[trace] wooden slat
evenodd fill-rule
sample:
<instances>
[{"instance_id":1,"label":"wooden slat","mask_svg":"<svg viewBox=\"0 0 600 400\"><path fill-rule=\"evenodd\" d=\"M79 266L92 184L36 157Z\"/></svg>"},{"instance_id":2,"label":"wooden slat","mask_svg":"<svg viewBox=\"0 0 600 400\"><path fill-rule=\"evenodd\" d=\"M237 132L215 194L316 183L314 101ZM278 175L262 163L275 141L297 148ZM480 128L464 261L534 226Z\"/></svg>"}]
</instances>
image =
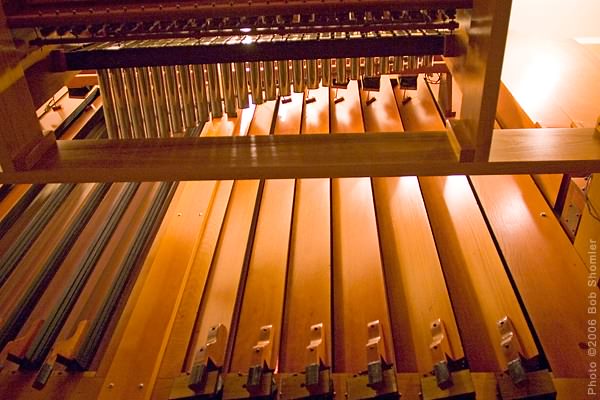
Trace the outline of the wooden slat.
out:
<instances>
[{"instance_id":1,"label":"wooden slat","mask_svg":"<svg viewBox=\"0 0 600 400\"><path fill-rule=\"evenodd\" d=\"M216 248L207 282L198 311L191 342L186 359L184 369L189 370L195 354L204 341L209 330L213 325L222 324L230 331L234 320L234 311L245 260L246 249L253 227L253 220L259 188L259 181L255 180L238 181L234 184ZM248 129L248 136L269 134L275 105L272 101L257 106Z\"/></svg>"},{"instance_id":2,"label":"wooden slat","mask_svg":"<svg viewBox=\"0 0 600 400\"><path fill-rule=\"evenodd\" d=\"M555 376L561 378L585 378L588 374L590 357L579 345L587 342L589 296L600 296L597 286L588 286L588 271L554 215L538 191L533 181L527 176L487 176L483 177L471 177L474 188L496 237L521 297L534 326ZM569 321L557 326L556 321Z\"/></svg>"},{"instance_id":3,"label":"wooden slat","mask_svg":"<svg viewBox=\"0 0 600 400\"><path fill-rule=\"evenodd\" d=\"M530 128L534 128L538 127L525 112L521 107L505 85L501 81L497 109L496 114L496 118L502 128L507 129ZM556 174L538 174L532 176L534 180L546 198L550 205L554 207L556 203L560 188L562 179L562 175Z\"/></svg>"},{"instance_id":4,"label":"wooden slat","mask_svg":"<svg viewBox=\"0 0 600 400\"><path fill-rule=\"evenodd\" d=\"M331 365L331 259L330 226L330 181L326 179L300 179L296 181L292 234L291 239L283 325L282 330L279 368L280 372L295 372L302 371L306 365L305 350L310 341L310 327L315 323L324 323L324 337L328 360L323 360ZM329 89L323 87L317 90L311 90L307 96L315 97L315 103L306 104L302 119L302 134L325 133L329 128Z\"/></svg>"},{"instance_id":5,"label":"wooden slat","mask_svg":"<svg viewBox=\"0 0 600 400\"><path fill-rule=\"evenodd\" d=\"M333 299L334 319L333 333L334 341L334 368L336 372L358 372L366 369L367 365L366 343L368 339L367 324L372 321L379 320L383 329L384 339L386 344L385 355L388 362L394 362L394 354L382 264L380 254L370 178L332 179L332 186ZM344 101L336 103L332 102L330 107L331 133L348 132L364 132L357 84L353 80L346 90L339 90L338 97L344 96Z\"/></svg>"},{"instance_id":6,"label":"wooden slat","mask_svg":"<svg viewBox=\"0 0 600 400\"><path fill-rule=\"evenodd\" d=\"M473 193L465 176L452 176L450 177L420 177L419 181L454 309L457 321L461 329L461 336L470 367L474 371L496 371L505 369L506 365L500 344L500 336L496 323L505 316L510 317L517 331L525 357L529 358L539 355L518 302ZM420 90L418 97L422 102L409 102L399 108L406 129L438 129L439 126L409 124L408 121L418 121L418 118L405 119L403 115L423 113L425 108L434 108L433 102L426 90ZM396 92L398 101L400 96Z\"/></svg>"},{"instance_id":7,"label":"wooden slat","mask_svg":"<svg viewBox=\"0 0 600 400\"><path fill-rule=\"evenodd\" d=\"M230 370L235 372L246 371L252 366L252 348L257 342L261 326L272 325L273 334L271 359L267 360L272 369L277 363L283 313L284 294L294 196L295 180L266 180L263 189L255 235L245 288L243 294L243 301L240 311L236 337L230 366ZM289 103L280 102L274 125L274 135L288 135L300 133L304 94L293 94Z\"/></svg>"},{"instance_id":8,"label":"wooden slat","mask_svg":"<svg viewBox=\"0 0 600 400\"><path fill-rule=\"evenodd\" d=\"M426 373L432 369L434 363L429 346L432 341L430 323L441 318L445 327L449 346L452 350L450 356L458 360L464 357L460 338L426 211L416 177L373 178L373 182L379 234L382 251L396 355L397 369L404 372L415 371ZM382 77L380 93L361 93L362 105L366 131L375 132L397 131L403 127L389 78ZM366 102L368 97L377 99L368 106ZM434 114L431 118L440 117ZM411 101L420 101L416 98Z\"/></svg>"},{"instance_id":9,"label":"wooden slat","mask_svg":"<svg viewBox=\"0 0 600 400\"><path fill-rule=\"evenodd\" d=\"M182 195L170 205L177 210L177 215L162 222L168 225L163 241L153 243L158 246L156 257L149 266L149 272L127 324L117 351L106 377L107 382L98 398L113 398L119 396L130 398L143 398L151 393L152 385L157 374L175 316L174 312L180 301L182 292L191 266L190 257L198 243L198 232L201 232L206 220L206 210L212 199L214 193L206 188L211 182L203 182L189 183L181 183L178 190ZM114 383L114 388L107 387L109 382ZM140 383L144 384L143 388L138 387Z\"/></svg>"},{"instance_id":10,"label":"wooden slat","mask_svg":"<svg viewBox=\"0 0 600 400\"><path fill-rule=\"evenodd\" d=\"M196 313L200 304L213 258L234 182L230 181L216 182L214 200L209 211L207 223L202 234L202 239L196 251L190 273L169 341L164 356L157 379L173 378L186 369L184 365L189 346L190 339L194 339L193 335ZM239 118L227 118L215 119L205 124L203 135L209 136L235 136L246 135L255 108L243 109ZM165 398L169 393L161 393L154 389L153 398Z\"/></svg>"}]
</instances>

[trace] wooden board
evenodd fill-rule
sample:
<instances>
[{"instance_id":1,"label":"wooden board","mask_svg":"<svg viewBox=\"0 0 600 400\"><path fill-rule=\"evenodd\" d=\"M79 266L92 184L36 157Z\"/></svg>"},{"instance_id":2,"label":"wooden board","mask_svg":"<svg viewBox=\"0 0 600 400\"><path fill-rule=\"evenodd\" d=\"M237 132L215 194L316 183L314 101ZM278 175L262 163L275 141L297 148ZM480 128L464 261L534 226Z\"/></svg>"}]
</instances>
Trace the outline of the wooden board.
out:
<instances>
[{"instance_id":1,"label":"wooden board","mask_svg":"<svg viewBox=\"0 0 600 400\"><path fill-rule=\"evenodd\" d=\"M166 379L175 377L188 368L184 365L191 345L195 351L195 344L191 344L197 339L193 334L195 322L197 318L196 314L200 304L213 258L234 183L230 181L220 181L215 183L215 196L208 212L207 223L202 234L201 241L196 251L190 273L169 341L164 356L157 379ZM241 110L240 118L229 118L225 115L222 119L214 119L206 123L203 129L202 136L246 136L255 107ZM166 392L162 393L155 388L153 398L163 398L168 396L169 386L165 387Z\"/></svg>"},{"instance_id":2,"label":"wooden board","mask_svg":"<svg viewBox=\"0 0 600 400\"><path fill-rule=\"evenodd\" d=\"M394 352L379 244L370 178L353 178L351 179L332 179L332 186L333 295L334 323L333 330L334 360L333 364L335 372L357 372L367 369L366 345L368 340L367 325L370 321L380 320L386 345L385 355L388 362L394 362ZM351 81L346 89L338 90L337 97L344 96L344 101L330 103L331 133L348 132L364 132L360 103L360 98L356 81ZM335 98L335 90L330 97Z\"/></svg>"},{"instance_id":3,"label":"wooden board","mask_svg":"<svg viewBox=\"0 0 600 400\"><path fill-rule=\"evenodd\" d=\"M439 318L444 322L450 349L454 352L449 355L457 360L464 357L460 338L437 253L436 247L418 183L417 177L393 177L389 178L373 178L373 187L382 252L396 356L397 370L403 372L415 371L426 373L433 369L433 363L430 347L432 340L430 324ZM361 90L362 106L366 130L370 132L394 132L402 129L402 124L389 78L382 76L380 92L367 94ZM367 97L376 98L374 102L367 104Z\"/></svg>"},{"instance_id":4,"label":"wooden board","mask_svg":"<svg viewBox=\"0 0 600 400\"><path fill-rule=\"evenodd\" d=\"M271 359L266 360L272 369L277 363L281 330L289 245L293 207L295 180L287 180L266 180L261 197L260 208L245 287L243 293L243 300L238 318L237 333L230 366L231 372L246 372L252 365L252 348L257 343L261 326L272 325L273 334ZM274 135L299 134L300 130L304 98L303 94L293 94L289 103L280 102L274 124Z\"/></svg>"},{"instance_id":5,"label":"wooden board","mask_svg":"<svg viewBox=\"0 0 600 400\"><path fill-rule=\"evenodd\" d=\"M498 103L496 114L496 118L499 123L501 128L506 129L531 128L541 127L533 122L518 103L505 85L501 82L499 94ZM532 176L538 187L553 208L556 203L561 184L562 178L562 174L538 174Z\"/></svg>"},{"instance_id":6,"label":"wooden board","mask_svg":"<svg viewBox=\"0 0 600 400\"><path fill-rule=\"evenodd\" d=\"M198 311L193 333L185 362L184 369L189 371L194 356L199 348L204 344L209 329L216 324L223 324L230 331L234 322L234 310L245 260L246 248L253 228L253 219L259 187L259 181L255 180L235 181L231 194L225 217L221 228L217 247L213 256L211 268ZM268 102L257 106L248 129L248 136L269 134L274 108L274 102Z\"/></svg>"},{"instance_id":7,"label":"wooden board","mask_svg":"<svg viewBox=\"0 0 600 400\"><path fill-rule=\"evenodd\" d=\"M306 365L305 350L310 341L310 326L317 323L323 323L325 344L328 359L323 361L331 366L331 260L330 215L330 179L298 179L296 183L293 220L286 291L284 318L281 337L281 348L279 362L279 372L298 372L303 370ZM329 131L329 88L322 88L308 92L307 98L315 97L315 102L304 105L304 112L302 118L302 134L323 133Z\"/></svg>"},{"instance_id":8,"label":"wooden board","mask_svg":"<svg viewBox=\"0 0 600 400\"><path fill-rule=\"evenodd\" d=\"M497 321L506 316L510 317L518 333L525 357L530 358L536 356L538 352L518 302L473 193L465 176L452 176L448 177L420 177L419 181L457 320L460 327L464 348L472 370L477 372L505 370L506 366L500 345L500 334L496 325ZM421 125L414 116L429 112L434 106L428 92L422 89L412 97L419 98L419 102L410 101L399 108L406 129L416 130L439 129L441 121L434 125ZM401 104L401 99L397 91L396 98ZM405 118L405 114L413 116Z\"/></svg>"},{"instance_id":9,"label":"wooden board","mask_svg":"<svg viewBox=\"0 0 600 400\"><path fill-rule=\"evenodd\" d=\"M561 378L583 378L588 376L590 358L581 343L587 344L589 295L597 297L600 293L596 286L588 287L589 272L552 212L540 194L531 178L527 176L483 176L470 178L504 256L517 288L533 324L555 376ZM557 325L557 321L568 321Z\"/></svg>"}]
</instances>

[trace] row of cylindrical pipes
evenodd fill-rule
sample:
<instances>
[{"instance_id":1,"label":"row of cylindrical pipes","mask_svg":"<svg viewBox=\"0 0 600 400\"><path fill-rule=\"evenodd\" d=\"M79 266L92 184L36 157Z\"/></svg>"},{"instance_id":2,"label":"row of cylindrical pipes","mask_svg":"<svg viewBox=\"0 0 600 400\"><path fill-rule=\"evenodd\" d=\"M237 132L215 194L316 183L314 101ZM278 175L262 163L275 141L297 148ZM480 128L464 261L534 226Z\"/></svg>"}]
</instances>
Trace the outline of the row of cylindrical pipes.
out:
<instances>
[{"instance_id":1,"label":"row of cylindrical pipes","mask_svg":"<svg viewBox=\"0 0 600 400\"><path fill-rule=\"evenodd\" d=\"M395 57L366 57L362 63L360 58L315 59L309 60L246 62L200 65L185 65L153 67L119 68L98 71L99 84L104 103L105 118L109 138L145 138L168 137L184 132L207 121L210 116L217 118L223 115L236 116L236 110L250 107L249 93L253 103L260 104L267 100L275 100L278 96L289 97L293 91L299 93L322 86L344 85L350 80L356 80L362 77L376 77L383 74L413 72L433 65L433 56L399 56Z\"/></svg>"}]
</instances>

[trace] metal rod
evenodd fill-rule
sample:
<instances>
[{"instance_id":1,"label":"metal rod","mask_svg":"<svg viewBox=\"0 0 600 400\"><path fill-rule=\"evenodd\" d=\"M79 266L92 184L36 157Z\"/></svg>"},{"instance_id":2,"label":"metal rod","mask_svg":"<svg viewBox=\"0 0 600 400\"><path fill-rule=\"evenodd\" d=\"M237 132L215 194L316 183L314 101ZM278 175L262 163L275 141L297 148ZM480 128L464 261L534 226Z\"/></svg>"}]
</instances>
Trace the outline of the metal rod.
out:
<instances>
[{"instance_id":1,"label":"metal rod","mask_svg":"<svg viewBox=\"0 0 600 400\"><path fill-rule=\"evenodd\" d=\"M289 75L289 60L281 60L277 61L278 69L279 95L283 97L291 95L291 91Z\"/></svg>"},{"instance_id":2,"label":"metal rod","mask_svg":"<svg viewBox=\"0 0 600 400\"><path fill-rule=\"evenodd\" d=\"M321 62L322 86L330 86L331 84L331 60L329 59L322 59Z\"/></svg>"},{"instance_id":3,"label":"metal rod","mask_svg":"<svg viewBox=\"0 0 600 400\"><path fill-rule=\"evenodd\" d=\"M375 71L375 58L373 57L367 57L365 60L365 76L369 77L373 77L376 76Z\"/></svg>"},{"instance_id":4,"label":"metal rod","mask_svg":"<svg viewBox=\"0 0 600 400\"><path fill-rule=\"evenodd\" d=\"M113 95L110 85L110 81L108 71L104 69L98 70L98 79L100 91L103 103L103 110L105 122L109 139L114 139L118 138L118 127L116 117L116 113Z\"/></svg>"},{"instance_id":5,"label":"metal rod","mask_svg":"<svg viewBox=\"0 0 600 400\"><path fill-rule=\"evenodd\" d=\"M275 79L275 70L273 61L265 61L264 64L265 91L266 100L275 100L277 97L277 87Z\"/></svg>"},{"instance_id":6,"label":"metal rod","mask_svg":"<svg viewBox=\"0 0 600 400\"><path fill-rule=\"evenodd\" d=\"M232 72L232 64L228 63L223 63L225 64L220 64L221 78L221 83L223 90L223 94L225 107L225 111L229 117L233 117L237 116L236 104L235 95L235 87Z\"/></svg>"},{"instance_id":7,"label":"metal rod","mask_svg":"<svg viewBox=\"0 0 600 400\"><path fill-rule=\"evenodd\" d=\"M223 113L221 98L221 93L219 81L219 76L217 67L216 63L207 65L208 85L209 91L208 91L211 110L212 118L218 118L222 117Z\"/></svg>"},{"instance_id":8,"label":"metal rod","mask_svg":"<svg viewBox=\"0 0 600 400\"><path fill-rule=\"evenodd\" d=\"M354 80L358 80L360 77L360 58L351 58L350 79Z\"/></svg>"},{"instance_id":9,"label":"metal rod","mask_svg":"<svg viewBox=\"0 0 600 400\"><path fill-rule=\"evenodd\" d=\"M390 66L389 57L387 56L383 57L380 57L380 72L382 75L385 74L389 74L390 72Z\"/></svg>"},{"instance_id":10,"label":"metal rod","mask_svg":"<svg viewBox=\"0 0 600 400\"><path fill-rule=\"evenodd\" d=\"M132 138L131 130L131 126L125 93L123 78L120 69L110 69L109 73L112 91L115 102L115 107L119 129L119 138Z\"/></svg>"},{"instance_id":11,"label":"metal rod","mask_svg":"<svg viewBox=\"0 0 600 400\"><path fill-rule=\"evenodd\" d=\"M305 84L304 69L303 60L293 60L292 62L293 84L293 88L294 92L299 93L303 92L305 89Z\"/></svg>"},{"instance_id":12,"label":"metal rod","mask_svg":"<svg viewBox=\"0 0 600 400\"><path fill-rule=\"evenodd\" d=\"M336 83L339 85L343 85L347 83L348 81L346 67L346 59L344 58L337 58L336 61Z\"/></svg>"},{"instance_id":13,"label":"metal rod","mask_svg":"<svg viewBox=\"0 0 600 400\"><path fill-rule=\"evenodd\" d=\"M238 108L244 109L249 107L248 90L248 86L246 72L246 67L244 62L235 63L235 76L236 82L237 100Z\"/></svg>"},{"instance_id":14,"label":"metal rod","mask_svg":"<svg viewBox=\"0 0 600 400\"><path fill-rule=\"evenodd\" d=\"M308 89L316 89L319 87L319 83L320 79L319 78L317 61L316 59L307 60L307 85Z\"/></svg>"},{"instance_id":15,"label":"metal rod","mask_svg":"<svg viewBox=\"0 0 600 400\"><path fill-rule=\"evenodd\" d=\"M155 104L158 124L158 136L163 137L169 137L169 132L170 130L169 125L168 108L162 69L159 67L150 67L150 70L152 82L153 99Z\"/></svg>"},{"instance_id":16,"label":"metal rod","mask_svg":"<svg viewBox=\"0 0 600 400\"><path fill-rule=\"evenodd\" d=\"M206 85L204 73L204 69L202 65L192 65L193 78L194 94L197 113L198 126L199 125L209 120L210 117L208 100L206 90Z\"/></svg>"},{"instance_id":17,"label":"metal rod","mask_svg":"<svg viewBox=\"0 0 600 400\"><path fill-rule=\"evenodd\" d=\"M183 111L185 128L188 129L196 126L195 119L195 115L193 95L188 66L186 65L178 65L177 70L179 75L180 83L182 106Z\"/></svg>"},{"instance_id":18,"label":"metal rod","mask_svg":"<svg viewBox=\"0 0 600 400\"><path fill-rule=\"evenodd\" d=\"M260 62L252 62L250 65L250 83L252 99L253 103L258 105L264 102L262 90L262 83L260 67Z\"/></svg>"},{"instance_id":19,"label":"metal rod","mask_svg":"<svg viewBox=\"0 0 600 400\"><path fill-rule=\"evenodd\" d=\"M152 96L152 89L150 84L149 69L145 67L136 68L137 72L139 88L138 88L140 96L142 102L143 120L145 127L146 138L154 138L158 136L156 117L156 114L154 110L154 104Z\"/></svg>"},{"instance_id":20,"label":"metal rod","mask_svg":"<svg viewBox=\"0 0 600 400\"><path fill-rule=\"evenodd\" d=\"M400 73L403 69L403 57L401 56L397 56L393 57L393 72L396 73Z\"/></svg>"},{"instance_id":21,"label":"metal rod","mask_svg":"<svg viewBox=\"0 0 600 400\"><path fill-rule=\"evenodd\" d=\"M171 133L174 134L183 131L183 125L181 109L177 84L177 76L175 66L164 66L166 88L170 118Z\"/></svg>"},{"instance_id":22,"label":"metal rod","mask_svg":"<svg viewBox=\"0 0 600 400\"><path fill-rule=\"evenodd\" d=\"M125 68L124 72L125 90L127 101L129 108L130 119L132 124L132 132L134 138L144 138L145 136L140 97L137 87L137 79L135 71L133 68Z\"/></svg>"}]
</instances>

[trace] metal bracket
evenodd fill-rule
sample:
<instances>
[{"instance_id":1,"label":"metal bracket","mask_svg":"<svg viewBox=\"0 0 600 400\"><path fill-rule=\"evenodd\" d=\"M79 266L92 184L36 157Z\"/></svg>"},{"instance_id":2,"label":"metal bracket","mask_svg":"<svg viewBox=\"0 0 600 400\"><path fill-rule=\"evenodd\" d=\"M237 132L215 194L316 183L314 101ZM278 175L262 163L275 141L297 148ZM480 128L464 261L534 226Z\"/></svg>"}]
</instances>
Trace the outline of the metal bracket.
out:
<instances>
[{"instance_id":1,"label":"metal bracket","mask_svg":"<svg viewBox=\"0 0 600 400\"><path fill-rule=\"evenodd\" d=\"M224 325L221 324L210 327L205 345L201 347L195 356L188 382L188 387L199 395L204 395L215 394L221 391L222 387L222 380L220 377L221 370L224 362L227 338L227 330Z\"/></svg>"},{"instance_id":2,"label":"metal bracket","mask_svg":"<svg viewBox=\"0 0 600 400\"><path fill-rule=\"evenodd\" d=\"M429 375L421 378L421 382L422 396L423 400L427 400L449 398L455 398L468 399L475 398L475 391L469 370L463 367L458 370L454 355L445 328L445 324L439 318L430 323L430 329L432 340L430 348L433 364L433 376Z\"/></svg>"},{"instance_id":3,"label":"metal bracket","mask_svg":"<svg viewBox=\"0 0 600 400\"><path fill-rule=\"evenodd\" d=\"M323 323L321 323L310 326L310 342L306 349L306 355L307 363L305 369L305 385L309 387L319 387L320 371L323 369L327 368L327 356L324 337L324 330Z\"/></svg>"},{"instance_id":4,"label":"metal bracket","mask_svg":"<svg viewBox=\"0 0 600 400\"><path fill-rule=\"evenodd\" d=\"M257 344L252 348L253 354L252 360L253 361L248 373L247 383L246 384L249 390L253 388L258 388L261 384L263 372L270 371L269 367L272 350L272 340L273 332L272 325L267 325L260 328L259 338Z\"/></svg>"},{"instance_id":5,"label":"metal bracket","mask_svg":"<svg viewBox=\"0 0 600 400\"><path fill-rule=\"evenodd\" d=\"M67 367L71 365L73 358L80 346L89 323L89 320L83 320L78 323L74 334L66 340L58 341L54 346L45 360L32 385L36 389L41 389L45 386L53 371L55 362L59 362Z\"/></svg>"},{"instance_id":6,"label":"metal bracket","mask_svg":"<svg viewBox=\"0 0 600 400\"><path fill-rule=\"evenodd\" d=\"M260 328L258 340L256 345L252 347L252 356L250 366L247 374L237 373L227 374L225 378L223 396L224 400L252 398L272 398L276 393L276 387L274 379L274 369L270 367L272 360L273 325L265 325Z\"/></svg>"},{"instance_id":7,"label":"metal bracket","mask_svg":"<svg viewBox=\"0 0 600 400\"><path fill-rule=\"evenodd\" d=\"M499 330L501 339L500 344L507 363L506 366L508 373L513 383L518 386L524 384L527 379L527 374L522 362L520 354L522 353L520 344L513 325L508 316L506 316L497 322L497 326Z\"/></svg>"},{"instance_id":8,"label":"metal bracket","mask_svg":"<svg viewBox=\"0 0 600 400\"><path fill-rule=\"evenodd\" d=\"M310 340L309 344L306 348L306 363L304 374L287 374L282 377L281 384L280 396L282 400L316 399L314 398L328 399L333 398L333 384L331 378L331 371L328 365L328 354L326 348L326 343L323 322L310 326Z\"/></svg>"},{"instance_id":9,"label":"metal bracket","mask_svg":"<svg viewBox=\"0 0 600 400\"><path fill-rule=\"evenodd\" d=\"M396 375L393 366L393 364L386 362L386 354L382 328L379 321L377 320L368 323L368 340L366 345L367 359L367 371L348 379L347 384L348 400L352 400L373 397L397 398L399 395L397 387Z\"/></svg>"},{"instance_id":10,"label":"metal bracket","mask_svg":"<svg viewBox=\"0 0 600 400\"><path fill-rule=\"evenodd\" d=\"M430 349L434 365L433 369L437 384L440 389L444 390L453 385L452 376L448 366L447 356L452 357L453 353L448 340L443 321L439 318L430 324L430 329L432 337L432 342L430 345Z\"/></svg>"}]
</instances>

